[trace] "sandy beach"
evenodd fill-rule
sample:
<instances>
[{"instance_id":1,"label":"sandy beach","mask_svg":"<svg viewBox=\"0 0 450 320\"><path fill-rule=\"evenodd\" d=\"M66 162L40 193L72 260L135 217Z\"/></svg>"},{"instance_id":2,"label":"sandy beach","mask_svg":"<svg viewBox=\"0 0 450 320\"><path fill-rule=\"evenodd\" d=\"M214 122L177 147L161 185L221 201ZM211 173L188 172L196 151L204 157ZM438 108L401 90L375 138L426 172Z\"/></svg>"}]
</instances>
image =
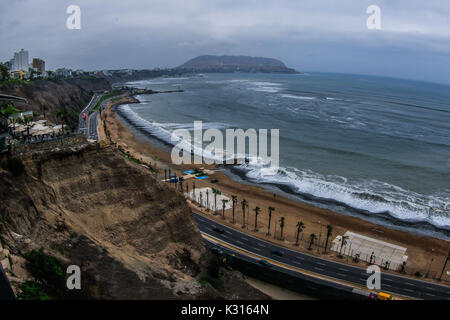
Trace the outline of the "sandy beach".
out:
<instances>
[{"instance_id":1,"label":"sandy beach","mask_svg":"<svg viewBox=\"0 0 450 320\"><path fill-rule=\"evenodd\" d=\"M279 194L275 195L271 192L257 186L237 182L231 179L229 175L218 169L207 180L195 180L195 188L214 187L227 196L235 195L239 198L235 210L235 224L231 223L231 209L225 211L225 219L188 201L193 209L205 215L222 223L266 240L313 255L328 259L364 267L368 264L364 262L355 263L346 257L338 258L335 253L329 252L325 253L315 245L312 250L308 250L310 234L314 233L320 240L321 246L325 242L327 225L332 225L333 231L329 243L338 235L343 235L346 231L350 231L381 240L407 248L408 261L406 268L406 275L413 277L417 271L426 276L423 280L431 281L435 278L439 277L450 248L450 242L430 237L421 236L371 223L359 218L342 215L331 211L289 199ZM170 160L170 154L154 143L129 129L118 117L110 106L102 113L99 130L99 137L102 143L111 143L131 154L135 158L151 166L158 171L158 176L163 180L165 168L169 168L178 175L187 170L196 168L192 165L174 166ZM246 228L242 229L242 211L240 203L242 199L246 199L249 203L250 216ZM295 246L296 225L301 220L305 226L299 246ZM267 237L268 207L274 207L271 226L271 235ZM279 240L279 221L281 217L285 217L284 240ZM257 206L261 208L258 218L258 231L254 231L254 225L255 215L253 209ZM135 99L128 97L122 99L119 103L136 103ZM449 285L450 277L444 273L441 283ZM185 181L191 190L194 180ZM211 183L211 179L217 179L218 183ZM274 236L274 228L277 224L277 232ZM393 271L387 271L396 274L400 273Z\"/></svg>"}]
</instances>

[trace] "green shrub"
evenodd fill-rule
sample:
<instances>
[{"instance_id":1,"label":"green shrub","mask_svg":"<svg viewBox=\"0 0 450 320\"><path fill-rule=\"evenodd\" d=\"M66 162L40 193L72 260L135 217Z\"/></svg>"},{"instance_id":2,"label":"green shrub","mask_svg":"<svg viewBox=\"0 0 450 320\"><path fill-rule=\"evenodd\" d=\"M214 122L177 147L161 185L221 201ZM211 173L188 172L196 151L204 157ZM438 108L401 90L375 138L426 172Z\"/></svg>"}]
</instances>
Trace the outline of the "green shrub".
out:
<instances>
[{"instance_id":1,"label":"green shrub","mask_svg":"<svg viewBox=\"0 0 450 320\"><path fill-rule=\"evenodd\" d=\"M34 277L36 286L49 297L60 298L64 297L66 289L65 280L65 276L62 263L56 258L45 253L42 248L39 250L33 250L25 254L24 257L26 261L25 266L28 272Z\"/></svg>"},{"instance_id":2,"label":"green shrub","mask_svg":"<svg viewBox=\"0 0 450 320\"><path fill-rule=\"evenodd\" d=\"M210 285L214 288L218 290L222 290L224 287L224 281L222 277L215 278L211 276L206 273L203 272L199 274L198 281L201 285Z\"/></svg>"},{"instance_id":3,"label":"green shrub","mask_svg":"<svg viewBox=\"0 0 450 320\"><path fill-rule=\"evenodd\" d=\"M51 297L45 293L39 284L33 281L26 281L19 286L21 293L17 296L21 299L26 300L47 300L51 299Z\"/></svg>"}]
</instances>

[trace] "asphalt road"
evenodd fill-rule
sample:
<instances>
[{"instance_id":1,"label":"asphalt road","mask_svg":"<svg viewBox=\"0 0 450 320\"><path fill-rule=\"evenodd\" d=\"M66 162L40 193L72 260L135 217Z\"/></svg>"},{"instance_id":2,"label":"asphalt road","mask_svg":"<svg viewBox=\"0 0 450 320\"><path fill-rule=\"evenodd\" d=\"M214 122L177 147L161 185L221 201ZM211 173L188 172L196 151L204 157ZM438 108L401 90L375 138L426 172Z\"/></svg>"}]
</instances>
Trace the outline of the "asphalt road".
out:
<instances>
[{"instance_id":1,"label":"asphalt road","mask_svg":"<svg viewBox=\"0 0 450 320\"><path fill-rule=\"evenodd\" d=\"M201 232L205 233L230 244L266 258L296 267L321 275L337 279L348 283L360 285L365 287L368 276L365 269L360 268L341 263L326 260L313 256L288 249L256 238L225 226L198 214L194 213L194 217ZM445 285L441 285L400 276L382 273L381 280L381 287L380 291L421 299L436 299L440 300L445 299L450 299L450 287ZM272 250L278 250L284 254L280 257L272 254ZM214 227L218 227L224 230L224 234L214 231Z\"/></svg>"},{"instance_id":2,"label":"asphalt road","mask_svg":"<svg viewBox=\"0 0 450 320\"><path fill-rule=\"evenodd\" d=\"M97 129L98 125L98 112L96 111L91 114L88 119L88 138L92 140L98 140L98 133Z\"/></svg>"},{"instance_id":3,"label":"asphalt road","mask_svg":"<svg viewBox=\"0 0 450 320\"><path fill-rule=\"evenodd\" d=\"M88 134L88 126L89 118L89 114L93 107L95 106L102 96L102 94L94 94L94 95L89 104L80 112L79 117L79 131L84 133L89 139ZM83 113L86 113L87 116L88 114L88 118L85 120L83 120Z\"/></svg>"}]
</instances>

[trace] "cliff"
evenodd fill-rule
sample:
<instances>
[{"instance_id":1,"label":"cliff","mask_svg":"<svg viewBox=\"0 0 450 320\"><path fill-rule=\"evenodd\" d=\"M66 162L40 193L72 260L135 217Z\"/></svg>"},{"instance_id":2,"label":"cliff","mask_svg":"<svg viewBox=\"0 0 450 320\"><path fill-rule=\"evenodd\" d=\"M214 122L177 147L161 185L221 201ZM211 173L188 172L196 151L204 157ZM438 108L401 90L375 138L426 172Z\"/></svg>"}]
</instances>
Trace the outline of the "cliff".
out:
<instances>
[{"instance_id":1,"label":"cliff","mask_svg":"<svg viewBox=\"0 0 450 320\"><path fill-rule=\"evenodd\" d=\"M15 290L31 276L25 272L23 256L30 250L44 248L45 252L60 259L64 265L79 265L82 272L82 288L77 296L99 299L156 299L267 298L263 294L248 286L237 273L222 268L221 277L225 284L224 290L217 290L210 286L201 285L197 279L215 263L213 255L204 248L202 239L183 196L155 178L149 170L128 160L109 146L88 144L81 136L64 146L57 143L48 150L42 147L38 150L21 150L16 153L24 167L9 165L6 156L1 160L0 177L0 241L11 256L8 275Z\"/></svg>"},{"instance_id":2,"label":"cliff","mask_svg":"<svg viewBox=\"0 0 450 320\"><path fill-rule=\"evenodd\" d=\"M55 123L59 122L57 114L60 109L66 110L67 114L67 124L73 128L77 127L79 113L89 102L92 95L92 91L102 91L111 89L110 85L104 78L70 78L72 79L54 80L41 80L28 83L10 83L0 85L0 93L23 97L27 99L29 104L16 103L16 108L22 111L32 111L41 116L44 112L46 118ZM41 110L41 106L45 106L45 110Z\"/></svg>"},{"instance_id":3,"label":"cliff","mask_svg":"<svg viewBox=\"0 0 450 320\"><path fill-rule=\"evenodd\" d=\"M187 71L202 72L252 72L275 73L298 73L293 69L286 67L284 63L276 59L269 58L242 56L225 56L203 55L204 56L199 56L188 61L179 67L179 69L183 69Z\"/></svg>"}]
</instances>

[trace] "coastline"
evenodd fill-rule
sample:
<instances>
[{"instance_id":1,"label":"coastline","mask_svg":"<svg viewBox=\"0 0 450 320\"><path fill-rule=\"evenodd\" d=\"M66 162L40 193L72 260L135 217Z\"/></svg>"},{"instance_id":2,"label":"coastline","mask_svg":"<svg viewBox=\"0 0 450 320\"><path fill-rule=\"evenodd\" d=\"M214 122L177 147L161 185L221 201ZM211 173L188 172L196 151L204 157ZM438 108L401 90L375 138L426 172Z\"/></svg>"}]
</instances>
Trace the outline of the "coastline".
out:
<instances>
[{"instance_id":1,"label":"coastline","mask_svg":"<svg viewBox=\"0 0 450 320\"><path fill-rule=\"evenodd\" d=\"M398 245L406 247L408 256L407 273L412 274L418 271L422 274L428 274L432 277L439 275L448 252L450 242L427 236L416 235L405 231L401 231L367 221L357 217L345 215L282 196L278 194L275 198L273 193L261 187L239 182L231 178L229 174L220 169L214 173L214 179L220 180L214 184L206 180L195 180L196 187L214 187L229 195L238 195L238 201L244 198L250 202L250 225L245 232L269 241L286 246L291 249L302 251L335 261L346 262L347 258L339 259L332 253L324 254L306 250L307 239L302 240L300 247L293 246L294 241L295 227L298 221L302 221L306 227L303 233L305 239L313 232L320 238L322 245L326 236L326 225L331 224L334 230L330 242L336 237L350 231ZM144 134L122 117L109 105L102 115L100 140L106 139L104 132L103 123L105 123L111 140L136 158L156 169L170 168L179 175L183 171L200 166L186 165L176 166L171 164L167 143L155 139ZM286 225L285 230L286 238L282 241L266 236L267 224L267 209L270 205L275 208L273 221L278 221L281 216L285 217ZM235 228L241 229L242 212L239 203L236 208L236 223L232 226L231 221L223 220L219 217L203 211L188 200L194 210L207 215L210 218ZM259 232L253 232L254 213L252 209L257 205L261 208L261 213L258 219ZM136 99L129 97L124 99L121 103L137 103ZM444 274L443 279L449 282L450 278ZM226 214L229 218L232 210L226 210ZM201 166L210 168L217 168L217 166ZM361 267L366 264L361 263L357 264ZM432 258L434 263L429 264Z\"/></svg>"}]
</instances>

